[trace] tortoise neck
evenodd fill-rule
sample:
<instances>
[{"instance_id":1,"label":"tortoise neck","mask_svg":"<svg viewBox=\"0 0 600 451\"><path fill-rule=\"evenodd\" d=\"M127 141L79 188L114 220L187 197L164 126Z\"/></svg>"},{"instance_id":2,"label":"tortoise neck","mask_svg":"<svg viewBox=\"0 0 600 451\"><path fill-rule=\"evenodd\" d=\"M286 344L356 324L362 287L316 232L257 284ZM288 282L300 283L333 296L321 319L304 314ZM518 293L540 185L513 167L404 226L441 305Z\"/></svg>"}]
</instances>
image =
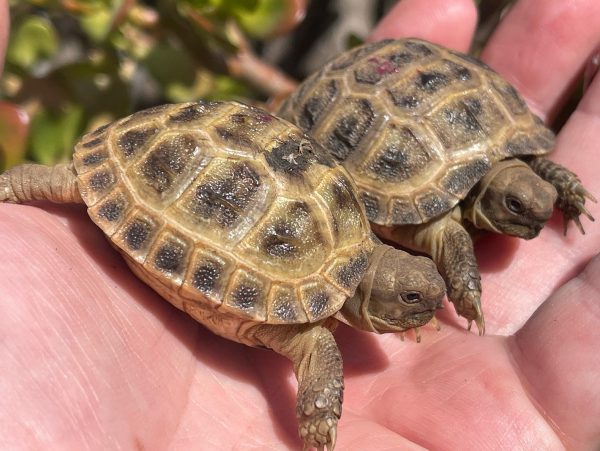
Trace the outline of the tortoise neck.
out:
<instances>
[{"instance_id":1,"label":"tortoise neck","mask_svg":"<svg viewBox=\"0 0 600 451\"><path fill-rule=\"evenodd\" d=\"M368 310L374 280L383 255L392 247L384 244L376 244L374 249L369 259L370 263L366 272L354 295L348 298L338 313L337 318L341 321L349 325L365 331L379 333L373 322Z\"/></svg>"}]
</instances>

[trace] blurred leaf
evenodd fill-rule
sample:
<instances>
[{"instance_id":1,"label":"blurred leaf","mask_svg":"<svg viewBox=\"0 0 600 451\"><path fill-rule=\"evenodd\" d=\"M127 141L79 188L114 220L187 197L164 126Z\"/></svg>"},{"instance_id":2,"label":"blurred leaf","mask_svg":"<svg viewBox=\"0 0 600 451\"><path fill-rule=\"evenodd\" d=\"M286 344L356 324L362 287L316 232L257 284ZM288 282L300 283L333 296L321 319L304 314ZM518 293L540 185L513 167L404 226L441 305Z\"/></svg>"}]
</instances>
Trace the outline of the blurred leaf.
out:
<instances>
[{"instance_id":1,"label":"blurred leaf","mask_svg":"<svg viewBox=\"0 0 600 451\"><path fill-rule=\"evenodd\" d=\"M102 41L106 36L110 30L113 16L113 11L110 6L98 1L93 1L92 11L79 17L80 22L83 29L93 41L98 42Z\"/></svg>"},{"instance_id":2,"label":"blurred leaf","mask_svg":"<svg viewBox=\"0 0 600 451\"><path fill-rule=\"evenodd\" d=\"M228 2L236 6L229 11L231 15L235 17L237 21L245 32L255 38L265 38L273 34L281 27L281 23L287 19L288 13L290 8L289 4L291 0L268 0L244 1L240 2L232 0Z\"/></svg>"},{"instance_id":3,"label":"blurred leaf","mask_svg":"<svg viewBox=\"0 0 600 451\"><path fill-rule=\"evenodd\" d=\"M7 60L11 63L25 69L29 69L41 59L49 57L56 53L58 46L58 39L57 34L51 22L44 18L37 16L30 16L18 25L11 35L9 46L7 53Z\"/></svg>"},{"instance_id":4,"label":"blurred leaf","mask_svg":"<svg viewBox=\"0 0 600 451\"><path fill-rule=\"evenodd\" d=\"M0 102L0 170L4 170L21 162L24 158L26 147L27 137L29 126L29 116L23 109L16 105L8 102Z\"/></svg>"},{"instance_id":5,"label":"blurred leaf","mask_svg":"<svg viewBox=\"0 0 600 451\"><path fill-rule=\"evenodd\" d=\"M210 100L221 100L240 99L252 96L252 91L241 81L229 76L223 75L219 75L214 78L214 88L211 92L207 93L204 97Z\"/></svg>"},{"instance_id":6,"label":"blurred leaf","mask_svg":"<svg viewBox=\"0 0 600 451\"><path fill-rule=\"evenodd\" d=\"M59 113L55 113L42 109L34 116L31 125L31 129L29 143L29 151L31 158L42 164L51 165L71 155L73 146L80 133L82 126L83 112L82 108L71 103Z\"/></svg>"},{"instance_id":7,"label":"blurred leaf","mask_svg":"<svg viewBox=\"0 0 600 451\"><path fill-rule=\"evenodd\" d=\"M151 50L147 57L142 61L143 65L147 68L151 75L160 83L164 85L173 84L180 84L189 86L195 81L195 67L194 63L187 53L180 49L164 44L157 46Z\"/></svg>"},{"instance_id":8,"label":"blurred leaf","mask_svg":"<svg viewBox=\"0 0 600 451\"><path fill-rule=\"evenodd\" d=\"M356 47L365 43L365 39L362 37L354 33L349 33L347 37L346 38L345 47L347 50Z\"/></svg>"}]
</instances>

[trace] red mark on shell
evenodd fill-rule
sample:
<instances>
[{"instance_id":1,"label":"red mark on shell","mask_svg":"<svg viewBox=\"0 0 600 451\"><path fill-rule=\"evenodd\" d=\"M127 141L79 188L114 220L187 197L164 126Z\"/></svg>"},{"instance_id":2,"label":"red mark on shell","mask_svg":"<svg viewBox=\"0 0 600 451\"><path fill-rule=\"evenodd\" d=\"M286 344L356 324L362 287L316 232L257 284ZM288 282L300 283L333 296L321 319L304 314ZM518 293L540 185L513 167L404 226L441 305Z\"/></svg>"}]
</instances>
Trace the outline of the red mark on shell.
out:
<instances>
[{"instance_id":1,"label":"red mark on shell","mask_svg":"<svg viewBox=\"0 0 600 451\"><path fill-rule=\"evenodd\" d=\"M368 58L368 62L374 65L376 71L379 75L383 75L395 72L398 70L397 66L387 60L376 57Z\"/></svg>"},{"instance_id":2,"label":"red mark on shell","mask_svg":"<svg viewBox=\"0 0 600 451\"><path fill-rule=\"evenodd\" d=\"M273 120L273 116L268 114L259 114L255 117L261 122L267 123L272 121Z\"/></svg>"}]
</instances>

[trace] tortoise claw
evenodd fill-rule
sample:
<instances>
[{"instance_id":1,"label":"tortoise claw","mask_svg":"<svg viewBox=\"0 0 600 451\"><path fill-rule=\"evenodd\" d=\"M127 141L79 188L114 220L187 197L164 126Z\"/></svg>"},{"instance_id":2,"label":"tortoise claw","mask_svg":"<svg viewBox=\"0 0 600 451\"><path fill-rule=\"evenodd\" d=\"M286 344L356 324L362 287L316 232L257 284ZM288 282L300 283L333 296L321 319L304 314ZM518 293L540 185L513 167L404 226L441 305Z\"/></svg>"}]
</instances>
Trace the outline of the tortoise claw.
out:
<instances>
[{"instance_id":1,"label":"tortoise claw","mask_svg":"<svg viewBox=\"0 0 600 451\"><path fill-rule=\"evenodd\" d=\"M597 203L598 202L596 198L587 190L581 185L578 185L576 189L577 194L587 198L591 201L595 203Z\"/></svg>"},{"instance_id":2,"label":"tortoise claw","mask_svg":"<svg viewBox=\"0 0 600 451\"><path fill-rule=\"evenodd\" d=\"M431 319L431 321L430 322L435 329L439 332L441 330L441 326L439 322L435 316Z\"/></svg>"}]
</instances>

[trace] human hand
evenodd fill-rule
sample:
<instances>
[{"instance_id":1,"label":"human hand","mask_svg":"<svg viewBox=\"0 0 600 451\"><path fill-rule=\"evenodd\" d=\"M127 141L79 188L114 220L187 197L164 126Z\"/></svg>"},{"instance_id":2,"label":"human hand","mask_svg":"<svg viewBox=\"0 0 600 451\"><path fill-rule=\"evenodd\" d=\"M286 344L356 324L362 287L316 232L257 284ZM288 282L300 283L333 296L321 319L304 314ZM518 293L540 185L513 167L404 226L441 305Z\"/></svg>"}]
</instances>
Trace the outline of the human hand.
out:
<instances>
[{"instance_id":1,"label":"human hand","mask_svg":"<svg viewBox=\"0 0 600 451\"><path fill-rule=\"evenodd\" d=\"M300 447L294 413L296 384L289 363L273 352L247 348L214 336L139 282L80 207L0 205L0 289L2 345L0 349L1 372L0 448L79 449L282 449ZM420 345L393 335L377 336L340 327L336 335L345 361L346 386L344 411L339 427L338 449L528 449L593 448L598 445L600 408L599 306L600 272L600 229L589 223L585 237L573 230L564 238L559 216L531 243L503 237L490 237L476 246L483 273L483 306L488 336L482 337L465 331L465 325L447 304L440 333L426 328ZM563 97L584 61L600 40L600 6L593 0L565 2L522 0L503 22L483 54L485 61L515 84L539 115L546 118ZM471 0L404 0L374 32L374 38L416 36L466 51L475 24L474 7ZM596 80L559 136L555 159L578 173L591 193L600 194L597 157L600 93L600 80Z\"/></svg>"}]
</instances>

